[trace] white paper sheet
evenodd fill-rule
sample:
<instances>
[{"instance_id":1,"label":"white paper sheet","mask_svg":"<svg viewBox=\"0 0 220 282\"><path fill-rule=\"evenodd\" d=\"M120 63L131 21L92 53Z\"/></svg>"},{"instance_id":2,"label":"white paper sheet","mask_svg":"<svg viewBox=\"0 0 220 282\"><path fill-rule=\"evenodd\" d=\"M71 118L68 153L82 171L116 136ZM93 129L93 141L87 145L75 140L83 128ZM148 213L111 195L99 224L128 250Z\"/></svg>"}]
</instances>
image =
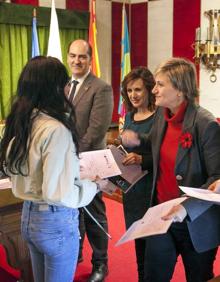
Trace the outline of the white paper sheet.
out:
<instances>
[{"instance_id":1,"label":"white paper sheet","mask_svg":"<svg viewBox=\"0 0 220 282\"><path fill-rule=\"evenodd\" d=\"M83 179L87 178L93 180L97 176L98 176L102 179L121 174L121 171L118 166L114 158L110 149L104 149L106 150L101 150L91 151L80 153L80 178Z\"/></svg>"},{"instance_id":2,"label":"white paper sheet","mask_svg":"<svg viewBox=\"0 0 220 282\"><path fill-rule=\"evenodd\" d=\"M116 246L120 245L131 240L143 237L160 234L166 233L168 229L172 223L172 220L162 220L161 217L168 213L172 207L179 204L188 198L182 197L160 204L148 209L143 218L139 220L134 222L127 231L120 239L116 244Z\"/></svg>"},{"instance_id":3,"label":"white paper sheet","mask_svg":"<svg viewBox=\"0 0 220 282\"><path fill-rule=\"evenodd\" d=\"M3 178L5 179L0 179L0 189L5 189L12 188L12 184L10 180L8 179L10 178Z\"/></svg>"},{"instance_id":4,"label":"white paper sheet","mask_svg":"<svg viewBox=\"0 0 220 282\"><path fill-rule=\"evenodd\" d=\"M179 187L186 195L203 200L208 201L220 203L220 194L214 192L206 189L202 189L190 187L179 186Z\"/></svg>"}]
</instances>

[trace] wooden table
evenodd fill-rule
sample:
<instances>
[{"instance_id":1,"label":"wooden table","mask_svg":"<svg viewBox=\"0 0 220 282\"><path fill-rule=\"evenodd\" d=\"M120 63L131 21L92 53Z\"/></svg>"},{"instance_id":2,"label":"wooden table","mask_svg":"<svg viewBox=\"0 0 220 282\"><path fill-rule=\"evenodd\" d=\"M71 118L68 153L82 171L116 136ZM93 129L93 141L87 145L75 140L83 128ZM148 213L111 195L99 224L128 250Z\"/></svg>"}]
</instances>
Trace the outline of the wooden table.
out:
<instances>
[{"instance_id":1,"label":"wooden table","mask_svg":"<svg viewBox=\"0 0 220 282\"><path fill-rule=\"evenodd\" d=\"M31 265L29 251L25 243L21 237L20 228L21 220L22 200L15 198L12 193L11 189L0 190L0 242L4 247L6 251L7 255L7 260L9 265L20 270L21 272L21 280L19 281L29 282L33 281Z\"/></svg>"}]
</instances>

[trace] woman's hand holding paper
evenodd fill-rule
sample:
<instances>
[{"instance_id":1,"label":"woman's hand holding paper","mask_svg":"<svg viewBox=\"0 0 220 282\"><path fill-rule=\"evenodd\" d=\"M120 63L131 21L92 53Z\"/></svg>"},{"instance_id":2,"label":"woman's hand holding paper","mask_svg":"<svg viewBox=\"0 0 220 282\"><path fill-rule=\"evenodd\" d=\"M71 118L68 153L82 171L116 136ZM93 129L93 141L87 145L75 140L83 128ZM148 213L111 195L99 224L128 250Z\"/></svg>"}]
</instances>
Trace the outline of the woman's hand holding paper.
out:
<instances>
[{"instance_id":1,"label":"woman's hand holding paper","mask_svg":"<svg viewBox=\"0 0 220 282\"><path fill-rule=\"evenodd\" d=\"M211 184L208 188L210 190L216 193L220 193L220 179L217 180Z\"/></svg>"},{"instance_id":2,"label":"woman's hand holding paper","mask_svg":"<svg viewBox=\"0 0 220 282\"><path fill-rule=\"evenodd\" d=\"M138 154L131 152L132 153L128 153L122 162L125 165L137 164L140 165L142 164L142 156Z\"/></svg>"},{"instance_id":3,"label":"woman's hand holding paper","mask_svg":"<svg viewBox=\"0 0 220 282\"><path fill-rule=\"evenodd\" d=\"M175 222L182 222L185 218L187 214L186 210L183 206L183 205L180 204L176 206L173 206L167 214L162 217L163 220L168 220L172 219L174 223Z\"/></svg>"}]
</instances>

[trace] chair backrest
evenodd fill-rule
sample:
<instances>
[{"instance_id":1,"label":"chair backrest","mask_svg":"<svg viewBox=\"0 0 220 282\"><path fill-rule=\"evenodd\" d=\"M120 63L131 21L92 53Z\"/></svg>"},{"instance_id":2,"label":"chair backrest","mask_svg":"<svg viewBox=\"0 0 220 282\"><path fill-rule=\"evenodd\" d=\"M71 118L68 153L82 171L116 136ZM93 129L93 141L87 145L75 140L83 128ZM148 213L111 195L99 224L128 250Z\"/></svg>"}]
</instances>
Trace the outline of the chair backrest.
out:
<instances>
[{"instance_id":1,"label":"chair backrest","mask_svg":"<svg viewBox=\"0 0 220 282\"><path fill-rule=\"evenodd\" d=\"M1 269L0 276L0 281L6 281L6 279L3 279L3 276L8 278L7 279L8 282L10 279L16 281L21 278L21 271L17 269L12 267L8 262L8 257L10 256L6 255L10 252L12 252L12 257L14 254L14 248L9 245L11 245L5 237L6 237L2 232L0 237L1 237L0 241L3 241L7 243L5 244L10 246L7 251L4 245L0 245L0 271Z\"/></svg>"}]
</instances>

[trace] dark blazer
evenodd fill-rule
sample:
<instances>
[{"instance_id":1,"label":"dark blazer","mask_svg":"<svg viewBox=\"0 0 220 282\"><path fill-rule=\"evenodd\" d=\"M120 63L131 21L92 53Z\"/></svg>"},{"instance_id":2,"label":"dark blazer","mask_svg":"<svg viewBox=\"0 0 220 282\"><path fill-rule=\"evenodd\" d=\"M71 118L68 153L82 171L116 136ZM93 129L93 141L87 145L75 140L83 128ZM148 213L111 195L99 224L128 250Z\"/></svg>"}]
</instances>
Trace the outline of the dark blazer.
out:
<instances>
[{"instance_id":1,"label":"dark blazer","mask_svg":"<svg viewBox=\"0 0 220 282\"><path fill-rule=\"evenodd\" d=\"M192 146L189 148L184 148L179 144L176 158L175 169L176 180L179 186L200 187L205 189L214 181L220 178L220 126L212 114L201 107L193 104L189 104L184 117L182 132L184 133L189 132L193 138ZM211 203L192 198L182 203L187 211L187 223L192 241L196 250L200 252L216 247L220 242L220 207ZM142 136L141 141L144 146L151 144L153 157L153 169L154 173L151 205L156 204L156 185L160 153L160 149L167 125L164 115L164 109L159 107L156 112L153 127L148 139ZM149 143L150 139L154 141ZM180 190L180 195L183 193Z\"/></svg>"},{"instance_id":2,"label":"dark blazer","mask_svg":"<svg viewBox=\"0 0 220 282\"><path fill-rule=\"evenodd\" d=\"M73 102L75 108L76 118L76 126L79 136L79 141L80 151L96 150L106 148L105 136L108 129L110 125L112 117L113 105L113 99L112 88L106 83L91 73L89 73L80 88Z\"/></svg>"}]
</instances>

